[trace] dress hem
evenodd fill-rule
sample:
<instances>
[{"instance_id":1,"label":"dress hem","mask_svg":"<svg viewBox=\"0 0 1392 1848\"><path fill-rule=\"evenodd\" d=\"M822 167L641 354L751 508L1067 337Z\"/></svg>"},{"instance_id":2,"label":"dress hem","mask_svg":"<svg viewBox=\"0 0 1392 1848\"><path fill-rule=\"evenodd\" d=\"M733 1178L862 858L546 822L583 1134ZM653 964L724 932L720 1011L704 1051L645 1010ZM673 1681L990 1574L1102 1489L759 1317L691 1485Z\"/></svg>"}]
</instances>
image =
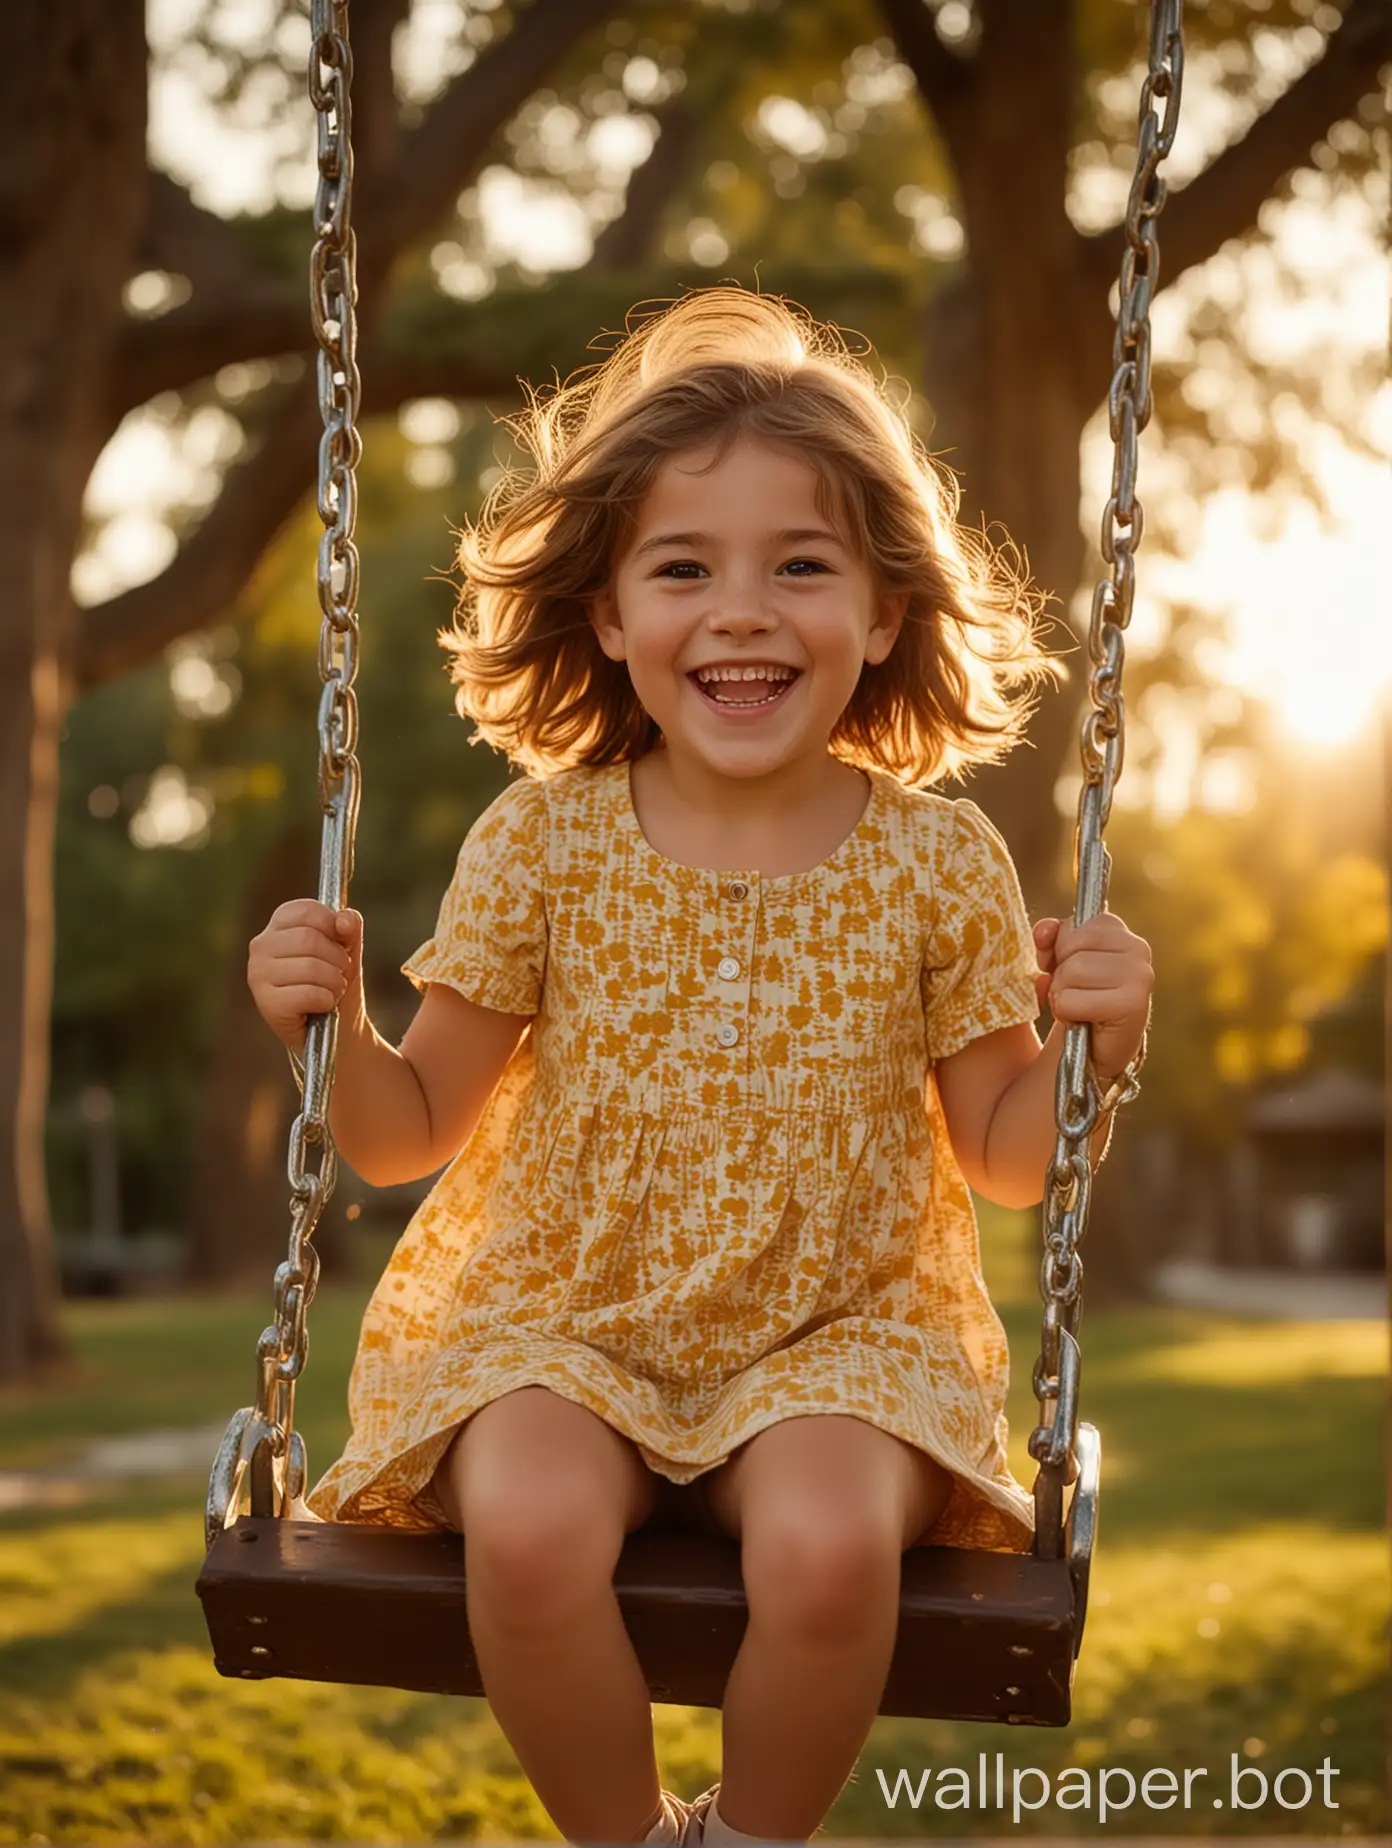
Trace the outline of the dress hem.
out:
<instances>
[{"instance_id":1,"label":"dress hem","mask_svg":"<svg viewBox=\"0 0 1392 1848\"><path fill-rule=\"evenodd\" d=\"M429 1530L442 1526L420 1504L442 1456L460 1425L492 1401L527 1385L541 1385L598 1416L634 1445L647 1468L675 1484L685 1485L721 1466L734 1451L766 1429L791 1417L834 1415L858 1417L930 1456L953 1478L953 1495L931 1531L932 1543L1003 1552L1028 1552L1033 1540L1033 1503L1017 1484L1015 1495L1004 1483L978 1476L950 1457L948 1445L932 1446L924 1434L911 1435L906 1421L843 1406L811 1407L804 1401L735 1418L719 1456L675 1458L653 1450L619 1406L566 1375L533 1367L520 1369L499 1391L496 1378L478 1402L452 1412L449 1419L384 1462L342 1456L305 1497L307 1506L322 1519ZM985 1544L994 1532L997 1545Z\"/></svg>"}]
</instances>

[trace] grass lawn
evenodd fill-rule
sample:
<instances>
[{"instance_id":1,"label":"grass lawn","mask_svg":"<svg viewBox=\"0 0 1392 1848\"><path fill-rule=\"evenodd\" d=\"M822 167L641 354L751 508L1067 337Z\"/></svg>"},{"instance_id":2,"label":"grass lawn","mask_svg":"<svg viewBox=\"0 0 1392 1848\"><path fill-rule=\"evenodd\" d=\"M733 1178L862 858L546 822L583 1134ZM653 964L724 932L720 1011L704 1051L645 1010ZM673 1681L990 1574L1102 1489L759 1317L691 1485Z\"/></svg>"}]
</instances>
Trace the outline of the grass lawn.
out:
<instances>
[{"instance_id":1,"label":"grass lawn","mask_svg":"<svg viewBox=\"0 0 1392 1848\"><path fill-rule=\"evenodd\" d=\"M1388 1336L1385 1323L1246 1323L1161 1306L1086 1313L1082 1413L1103 1431L1101 1530L1071 1727L1062 1731L881 1720L825 1829L844 1838L1013 1834L1012 1773L1029 1803L1048 1785L1085 1808L1049 1802L1017 1824L1026 1834L1375 1834L1387 1828L1388 1557L1382 1460ZM483 1702L311 1684L224 1681L214 1672L194 1586L201 1559L206 1469L154 1487L116 1486L81 1507L0 1515L0 1843L496 1840L556 1836ZM256 1338L271 1314L271 1278L263 1292L226 1301L78 1302L64 1312L84 1366L77 1382L42 1395L0 1395L0 1469L50 1466L77 1456L92 1437L224 1420L252 1396ZM1034 1477L1025 1442L1036 1418L1029 1380L1038 1334L1032 1216L986 1212L986 1274L1012 1337L1012 1467L1025 1484ZM311 1358L296 1396L314 1481L346 1440L345 1386L368 1284L322 1288L310 1314ZM719 1775L719 1715L666 1705L654 1709L664 1783L691 1797ZM1330 1809L1316 1780L1307 1804L1234 1810L1230 1798L1234 1754L1248 1802L1285 1767L1329 1768ZM1181 1796L1169 1809L1134 1803L1098 1820L1097 1773L1105 1768L1113 1804L1152 1767L1175 1773ZM1007 1808L977 1807L979 1755L986 1753L992 1800L999 1751ZM954 1767L970 1773L970 1807L954 1808L962 1782L939 1774ZM888 1802L902 1769L921 1800ZM1282 1792L1298 1803L1303 1782L1292 1775Z\"/></svg>"}]
</instances>

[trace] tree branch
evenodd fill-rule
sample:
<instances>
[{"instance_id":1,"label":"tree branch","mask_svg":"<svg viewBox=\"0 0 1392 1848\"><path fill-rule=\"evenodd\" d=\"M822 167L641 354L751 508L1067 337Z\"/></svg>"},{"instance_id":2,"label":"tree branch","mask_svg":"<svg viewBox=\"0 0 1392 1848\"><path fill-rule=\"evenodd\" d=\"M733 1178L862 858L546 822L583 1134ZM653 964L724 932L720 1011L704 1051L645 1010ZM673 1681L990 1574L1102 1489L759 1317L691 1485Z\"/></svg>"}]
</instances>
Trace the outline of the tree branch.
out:
<instances>
[{"instance_id":1,"label":"tree branch","mask_svg":"<svg viewBox=\"0 0 1392 1848\"><path fill-rule=\"evenodd\" d=\"M278 414L272 417L256 455L230 469L213 509L159 576L96 606L74 612L71 680L78 691L90 690L140 666L178 636L206 626L241 593L267 547L300 502L309 484L321 421L312 375L289 388Z\"/></svg>"},{"instance_id":2,"label":"tree branch","mask_svg":"<svg viewBox=\"0 0 1392 1848\"><path fill-rule=\"evenodd\" d=\"M395 27L410 14L410 0L355 0L351 10L351 38L353 66L350 94L355 165L359 177L392 169L399 158L401 136L392 52Z\"/></svg>"},{"instance_id":3,"label":"tree branch","mask_svg":"<svg viewBox=\"0 0 1392 1848\"><path fill-rule=\"evenodd\" d=\"M953 160L959 167L966 153L976 95L976 74L971 61L951 52L939 37L932 16L922 0L877 0L880 11L904 61L913 74L925 104L941 130Z\"/></svg>"},{"instance_id":4,"label":"tree branch","mask_svg":"<svg viewBox=\"0 0 1392 1848\"><path fill-rule=\"evenodd\" d=\"M360 191L358 218L360 287L373 281L403 249L430 230L453 203L464 180L483 158L493 137L536 89L542 78L581 37L616 10L620 0L537 0L517 18L506 38L455 81L415 130L401 138L399 156L392 168L369 178Z\"/></svg>"},{"instance_id":5,"label":"tree branch","mask_svg":"<svg viewBox=\"0 0 1392 1848\"><path fill-rule=\"evenodd\" d=\"M375 342L373 325L394 259L446 209L492 139L565 51L613 8L617 0L534 0L499 46L464 73L411 135L399 138L395 161L365 175L356 202L361 372L373 378L364 390L364 410L375 411L418 395L475 395L495 388L512 395L516 384L456 356L434 369L417 359L391 359ZM71 661L73 684L87 690L135 668L179 636L207 625L243 592L258 560L296 508L311 481L322 425L314 371L290 387L254 455L230 473L212 510L160 577L77 615ZM239 272L250 293L198 304L130 330L113 367L107 410L144 401L156 391L189 384L232 359L313 350L308 315L301 302L292 311L283 289ZM173 201L169 216L208 241L214 261L230 267L229 240L208 240L208 230ZM381 34L401 14L401 0L381 0L369 13L381 57ZM372 87L381 146L383 98L380 81Z\"/></svg>"},{"instance_id":6,"label":"tree branch","mask_svg":"<svg viewBox=\"0 0 1392 1848\"><path fill-rule=\"evenodd\" d=\"M126 414L162 392L184 388L230 364L313 348L313 337L306 305L297 292L293 300L281 285L263 285L230 294L195 296L188 304L156 319L130 323L122 333L115 358L106 375L102 411L106 429L114 430Z\"/></svg>"},{"instance_id":7,"label":"tree branch","mask_svg":"<svg viewBox=\"0 0 1392 1848\"><path fill-rule=\"evenodd\" d=\"M1392 0L1350 0L1341 25L1331 36L1323 57L1288 88L1238 141L1224 151L1187 186L1169 196L1160 225L1162 272L1168 281L1213 255L1227 241L1254 226L1259 209L1289 171L1306 161L1310 151L1334 123L1348 116L1363 97L1376 90L1379 66L1392 57ZM1118 273L1126 236L1120 225L1082 239L1089 284L1104 292Z\"/></svg>"},{"instance_id":8,"label":"tree branch","mask_svg":"<svg viewBox=\"0 0 1392 1848\"><path fill-rule=\"evenodd\" d=\"M686 174L700 124L679 95L656 110L660 132L648 159L630 176L624 211L601 232L595 242L591 265L602 268L637 267L644 260L668 202Z\"/></svg>"},{"instance_id":9,"label":"tree branch","mask_svg":"<svg viewBox=\"0 0 1392 1848\"><path fill-rule=\"evenodd\" d=\"M139 267L184 275L196 293L216 293L252 297L281 286L280 279L263 267L229 221L196 205L186 190L165 173L151 167L149 174L149 209L136 260Z\"/></svg>"},{"instance_id":10,"label":"tree branch","mask_svg":"<svg viewBox=\"0 0 1392 1848\"><path fill-rule=\"evenodd\" d=\"M113 428L130 409L177 383L188 383L234 361L283 352L307 345L309 327L301 289L289 290L280 274L262 264L230 221L202 208L167 173L151 168L148 216L137 260L140 266L185 276L194 294L188 307L155 320L133 323L123 340L107 415ZM410 0L358 0L353 11L352 114L355 164L359 174L393 168L399 157L398 117L391 49L395 26L409 14ZM211 352L231 332L240 350Z\"/></svg>"},{"instance_id":11,"label":"tree branch","mask_svg":"<svg viewBox=\"0 0 1392 1848\"><path fill-rule=\"evenodd\" d=\"M180 636L209 626L242 595L260 558L302 502L314 479L322 424L312 370L287 391L253 455L231 468L210 512L159 576L96 606L76 611L72 678L77 691L87 691L135 669ZM368 343L359 350L363 417L388 412L419 396L516 399L517 380L501 369L490 370L458 350L423 356Z\"/></svg>"},{"instance_id":12,"label":"tree branch","mask_svg":"<svg viewBox=\"0 0 1392 1848\"><path fill-rule=\"evenodd\" d=\"M617 6L619 0L534 0L502 41L459 76L412 133L397 136L394 161L364 174L355 196L360 319L368 321L395 258L445 213L494 137L567 50ZM132 323L123 334L108 375L107 422L113 430L125 414L161 391L182 389L231 362L312 349L312 333L303 296L289 297L283 283L232 257L233 233L216 234L190 200L186 211L165 197L166 220L184 233L158 266L190 274L179 253L198 254L185 240L194 233L214 260L203 295L155 321ZM375 25L392 15L400 0L386 0ZM380 139L381 99L374 89Z\"/></svg>"}]
</instances>

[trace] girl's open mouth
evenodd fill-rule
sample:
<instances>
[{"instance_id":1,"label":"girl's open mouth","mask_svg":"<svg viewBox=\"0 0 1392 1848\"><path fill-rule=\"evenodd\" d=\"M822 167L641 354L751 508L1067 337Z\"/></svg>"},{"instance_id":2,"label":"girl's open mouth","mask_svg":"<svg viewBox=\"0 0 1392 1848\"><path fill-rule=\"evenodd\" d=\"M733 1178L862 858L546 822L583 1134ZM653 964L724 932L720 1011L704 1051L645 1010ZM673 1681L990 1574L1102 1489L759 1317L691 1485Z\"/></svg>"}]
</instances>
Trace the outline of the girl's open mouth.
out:
<instances>
[{"instance_id":1,"label":"girl's open mouth","mask_svg":"<svg viewBox=\"0 0 1392 1848\"><path fill-rule=\"evenodd\" d=\"M693 672L687 678L707 705L727 716L736 716L771 712L784 701L801 676L800 671L794 671L788 678L779 680L767 679L717 680L703 684Z\"/></svg>"}]
</instances>

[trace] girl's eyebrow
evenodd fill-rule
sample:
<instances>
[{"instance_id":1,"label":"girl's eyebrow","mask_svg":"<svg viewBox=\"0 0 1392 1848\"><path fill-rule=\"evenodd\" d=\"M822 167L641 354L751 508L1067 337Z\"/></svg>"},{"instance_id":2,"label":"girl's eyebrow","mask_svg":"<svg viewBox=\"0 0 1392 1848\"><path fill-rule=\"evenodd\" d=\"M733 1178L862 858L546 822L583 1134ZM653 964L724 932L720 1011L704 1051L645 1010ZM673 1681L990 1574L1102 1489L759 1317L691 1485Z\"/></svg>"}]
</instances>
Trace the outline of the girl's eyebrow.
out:
<instances>
[{"instance_id":1,"label":"girl's eyebrow","mask_svg":"<svg viewBox=\"0 0 1392 1848\"><path fill-rule=\"evenodd\" d=\"M635 559L649 552L671 546L693 546L712 545L716 542L711 534L699 532L668 532L653 536L637 547L633 555ZM771 536L779 543L796 543L812 541L840 545L841 541L835 533L821 528L786 529Z\"/></svg>"}]
</instances>

